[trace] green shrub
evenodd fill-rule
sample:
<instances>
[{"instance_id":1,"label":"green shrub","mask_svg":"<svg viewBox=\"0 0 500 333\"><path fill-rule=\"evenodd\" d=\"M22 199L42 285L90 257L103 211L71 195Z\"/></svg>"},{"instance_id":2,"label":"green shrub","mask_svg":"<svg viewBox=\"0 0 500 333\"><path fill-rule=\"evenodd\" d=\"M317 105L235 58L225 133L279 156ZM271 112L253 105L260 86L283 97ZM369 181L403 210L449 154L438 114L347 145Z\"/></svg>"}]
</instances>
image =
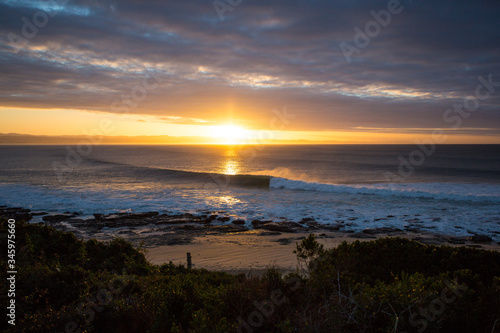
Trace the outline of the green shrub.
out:
<instances>
[{"instance_id":1,"label":"green shrub","mask_svg":"<svg viewBox=\"0 0 500 333\"><path fill-rule=\"evenodd\" d=\"M500 253L463 247L430 246L399 238L387 238L369 242L342 243L337 248L325 250L311 235L298 244L295 253L306 270L283 276L275 267L258 276L234 275L197 269L190 269L170 263L157 266L148 263L142 252L123 240L118 239L107 243L91 240L84 242L69 233L60 232L43 225L28 225L20 221L16 227L18 268L16 304L18 321L16 327L1 326L9 332L63 332L67 324L73 322L78 329L89 332L244 332L252 314L260 313L263 322L250 328L256 332L491 332L494 326L500 329ZM4 219L0 224L0 232L5 232L6 224ZM4 305L7 301L6 292L0 298ZM7 274L2 269L0 278L5 280ZM4 256L1 264L6 265Z\"/></svg>"}]
</instances>

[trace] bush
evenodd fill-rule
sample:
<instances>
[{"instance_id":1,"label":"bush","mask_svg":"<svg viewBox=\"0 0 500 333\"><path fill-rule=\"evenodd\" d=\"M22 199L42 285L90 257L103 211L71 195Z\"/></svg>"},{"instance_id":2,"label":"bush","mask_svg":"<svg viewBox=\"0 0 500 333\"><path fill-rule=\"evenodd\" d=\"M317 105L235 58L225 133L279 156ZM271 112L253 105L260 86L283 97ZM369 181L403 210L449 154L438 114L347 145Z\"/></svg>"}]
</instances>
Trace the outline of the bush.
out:
<instances>
[{"instance_id":1,"label":"bush","mask_svg":"<svg viewBox=\"0 0 500 333\"><path fill-rule=\"evenodd\" d=\"M27 225L21 222L16 227L18 268L16 301L17 322L15 327L1 326L9 332L63 332L67 327L88 332L362 332L491 332L493 327L500 327L500 253L463 247L429 246L399 238L387 238L369 242L342 243L337 248L325 250L312 235L302 241L295 252L306 270L284 276L274 267L259 276L234 275L167 264L157 266L149 264L142 253L127 242L119 239L106 243L91 240L86 242L79 240L71 234L57 231L44 225ZM7 303L6 292L1 292L2 305ZM6 224L4 219L0 224L0 232L5 232ZM6 280L6 272L2 270L0 278Z\"/></svg>"}]
</instances>

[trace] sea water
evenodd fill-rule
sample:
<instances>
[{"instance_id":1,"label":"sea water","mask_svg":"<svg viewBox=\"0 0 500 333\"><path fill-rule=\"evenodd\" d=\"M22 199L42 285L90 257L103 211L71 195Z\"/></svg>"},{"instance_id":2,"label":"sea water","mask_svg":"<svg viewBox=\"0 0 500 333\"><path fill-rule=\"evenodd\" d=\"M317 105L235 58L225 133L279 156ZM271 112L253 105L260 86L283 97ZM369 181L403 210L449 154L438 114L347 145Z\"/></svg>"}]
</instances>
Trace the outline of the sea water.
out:
<instances>
[{"instance_id":1,"label":"sea water","mask_svg":"<svg viewBox=\"0 0 500 333\"><path fill-rule=\"evenodd\" d=\"M110 146L0 146L0 205L17 206L53 213L71 211L87 216L97 213L157 211L161 213L201 212L223 212L231 217L246 219L248 226L253 219L271 219L277 221L299 221L304 218L312 218L321 223L343 223L346 230L358 231L366 228L418 226L421 230L452 235L486 234L500 241L500 145L443 145L421 148L415 145L316 145L206 146L116 145Z\"/></svg>"}]
</instances>

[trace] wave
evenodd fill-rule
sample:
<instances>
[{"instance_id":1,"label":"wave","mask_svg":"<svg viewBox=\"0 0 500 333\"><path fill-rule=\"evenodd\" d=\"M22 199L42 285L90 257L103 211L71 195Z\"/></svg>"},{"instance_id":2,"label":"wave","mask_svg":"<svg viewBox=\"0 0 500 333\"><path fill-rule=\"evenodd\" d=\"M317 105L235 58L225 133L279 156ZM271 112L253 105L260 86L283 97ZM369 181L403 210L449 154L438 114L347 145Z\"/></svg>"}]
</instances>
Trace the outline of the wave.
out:
<instances>
[{"instance_id":1,"label":"wave","mask_svg":"<svg viewBox=\"0 0 500 333\"><path fill-rule=\"evenodd\" d=\"M329 184L314 182L309 182L276 177L271 177L269 188L335 193L344 194L380 195L381 196L396 196L418 198L423 198L445 200L484 202L500 202L500 185L496 184L468 184L446 183L416 183L394 184L373 184L357 185Z\"/></svg>"},{"instance_id":2,"label":"wave","mask_svg":"<svg viewBox=\"0 0 500 333\"><path fill-rule=\"evenodd\" d=\"M208 183L213 183L219 186L234 186L257 187L269 187L271 176L259 175L241 174L235 175L206 172L187 171L154 167L144 166L137 166L121 163L88 159L94 163L98 163L104 165L111 165L118 166L111 171L116 175L120 174L143 180L148 179L152 181L164 181L171 184L178 183L199 183L203 184Z\"/></svg>"},{"instance_id":3,"label":"wave","mask_svg":"<svg viewBox=\"0 0 500 333\"><path fill-rule=\"evenodd\" d=\"M500 202L500 184L470 184L448 183L403 183L391 184L383 183L361 184L331 184L312 181L304 175L296 174L286 168L277 168L273 170L265 170L248 174L241 174L233 175L208 172L187 171L144 166L135 166L120 163L94 160L94 162L117 165L121 167L112 172L123 172L128 176L135 179L139 178L143 180L148 179L157 182L165 182L170 184L181 183L196 183L219 187L233 186L238 187L254 187L280 189L346 194L389 196L460 201L487 202Z\"/></svg>"}]
</instances>

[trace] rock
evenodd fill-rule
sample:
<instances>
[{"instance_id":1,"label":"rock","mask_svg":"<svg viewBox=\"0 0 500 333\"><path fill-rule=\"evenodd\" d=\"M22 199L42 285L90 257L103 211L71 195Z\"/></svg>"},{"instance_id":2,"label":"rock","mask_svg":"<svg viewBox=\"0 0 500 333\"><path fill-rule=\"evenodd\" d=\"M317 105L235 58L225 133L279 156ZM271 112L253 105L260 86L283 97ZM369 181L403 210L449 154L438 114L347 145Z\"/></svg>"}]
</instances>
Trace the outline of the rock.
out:
<instances>
[{"instance_id":1,"label":"rock","mask_svg":"<svg viewBox=\"0 0 500 333\"><path fill-rule=\"evenodd\" d=\"M477 234L469 238L472 242L477 243L488 243L492 242L492 238L488 236L484 235L479 235Z\"/></svg>"},{"instance_id":2,"label":"rock","mask_svg":"<svg viewBox=\"0 0 500 333\"><path fill-rule=\"evenodd\" d=\"M304 230L306 229L299 224L300 223L292 222L272 222L268 223L259 225L254 225L254 229L262 229L271 231L288 232L296 232L300 230Z\"/></svg>"},{"instance_id":3,"label":"rock","mask_svg":"<svg viewBox=\"0 0 500 333\"><path fill-rule=\"evenodd\" d=\"M55 215L51 215L43 216L43 221L47 222L56 223L64 221L69 219L75 216L76 215L70 214L57 214Z\"/></svg>"},{"instance_id":4,"label":"rock","mask_svg":"<svg viewBox=\"0 0 500 333\"><path fill-rule=\"evenodd\" d=\"M400 233L404 231L402 230L397 228L385 227L382 227L378 228L372 228L374 229L368 228L363 230L362 232L366 234L373 234L371 235L378 234L383 234Z\"/></svg>"},{"instance_id":5,"label":"rock","mask_svg":"<svg viewBox=\"0 0 500 333\"><path fill-rule=\"evenodd\" d=\"M252 220L251 223L253 227L254 225L254 228L257 228L262 225L267 224L273 222L269 220L264 221L256 220Z\"/></svg>"},{"instance_id":6,"label":"rock","mask_svg":"<svg viewBox=\"0 0 500 333\"><path fill-rule=\"evenodd\" d=\"M128 215L127 214L127 218L132 219L140 219L152 217L158 216L160 214L157 212L146 212L144 213L136 213ZM190 214L184 214L184 216L188 217L192 217L194 215Z\"/></svg>"},{"instance_id":7,"label":"rock","mask_svg":"<svg viewBox=\"0 0 500 333\"><path fill-rule=\"evenodd\" d=\"M199 226L187 224L188 225L181 225L176 227L176 229L183 230L191 231L194 230L199 230L203 229L203 226Z\"/></svg>"},{"instance_id":8,"label":"rock","mask_svg":"<svg viewBox=\"0 0 500 333\"><path fill-rule=\"evenodd\" d=\"M422 231L420 227L412 225L408 226L406 226L404 227L405 231L410 232L417 233L421 233Z\"/></svg>"},{"instance_id":9,"label":"rock","mask_svg":"<svg viewBox=\"0 0 500 333\"><path fill-rule=\"evenodd\" d=\"M227 233L244 232L249 230L247 227L239 225L233 225L215 226L211 225L206 227L211 229L208 230L211 230L222 233Z\"/></svg>"},{"instance_id":10,"label":"rock","mask_svg":"<svg viewBox=\"0 0 500 333\"><path fill-rule=\"evenodd\" d=\"M302 220L298 223L305 223L312 222L316 222L314 218L307 217L309 218L302 218Z\"/></svg>"},{"instance_id":11,"label":"rock","mask_svg":"<svg viewBox=\"0 0 500 333\"><path fill-rule=\"evenodd\" d=\"M232 223L236 225L244 225L245 223L245 221L241 219L235 219L237 220L233 220Z\"/></svg>"},{"instance_id":12,"label":"rock","mask_svg":"<svg viewBox=\"0 0 500 333\"><path fill-rule=\"evenodd\" d=\"M124 215L115 214L111 214L106 216L103 218L107 221L114 221L122 217Z\"/></svg>"},{"instance_id":13,"label":"rock","mask_svg":"<svg viewBox=\"0 0 500 333\"><path fill-rule=\"evenodd\" d=\"M31 221L30 220L32 219L32 215L29 213L22 213L16 212L13 217L17 220Z\"/></svg>"},{"instance_id":14,"label":"rock","mask_svg":"<svg viewBox=\"0 0 500 333\"><path fill-rule=\"evenodd\" d=\"M224 222L227 222L232 218L228 217L219 217L217 220Z\"/></svg>"},{"instance_id":15,"label":"rock","mask_svg":"<svg viewBox=\"0 0 500 333\"><path fill-rule=\"evenodd\" d=\"M446 241L450 242L448 243L455 244L465 244L465 240L460 238L452 237Z\"/></svg>"},{"instance_id":16,"label":"rock","mask_svg":"<svg viewBox=\"0 0 500 333\"><path fill-rule=\"evenodd\" d=\"M46 215L49 213L45 212L32 212L31 215L34 216L39 216Z\"/></svg>"},{"instance_id":17,"label":"rock","mask_svg":"<svg viewBox=\"0 0 500 333\"><path fill-rule=\"evenodd\" d=\"M197 217L190 214L189 215L185 214L179 215L168 215L163 215L157 216L143 220L145 221L157 224L179 224L194 223L198 223L203 224L210 223L213 221L210 219L206 219L202 217Z\"/></svg>"},{"instance_id":18,"label":"rock","mask_svg":"<svg viewBox=\"0 0 500 333\"><path fill-rule=\"evenodd\" d=\"M314 230L318 229L323 226L321 225L317 222L307 222L306 224L309 228L310 229L314 229Z\"/></svg>"},{"instance_id":19,"label":"rock","mask_svg":"<svg viewBox=\"0 0 500 333\"><path fill-rule=\"evenodd\" d=\"M331 231L337 231L341 230L339 229L344 227L344 225L336 224L338 225L328 225L322 226L322 230L323 229Z\"/></svg>"}]
</instances>

